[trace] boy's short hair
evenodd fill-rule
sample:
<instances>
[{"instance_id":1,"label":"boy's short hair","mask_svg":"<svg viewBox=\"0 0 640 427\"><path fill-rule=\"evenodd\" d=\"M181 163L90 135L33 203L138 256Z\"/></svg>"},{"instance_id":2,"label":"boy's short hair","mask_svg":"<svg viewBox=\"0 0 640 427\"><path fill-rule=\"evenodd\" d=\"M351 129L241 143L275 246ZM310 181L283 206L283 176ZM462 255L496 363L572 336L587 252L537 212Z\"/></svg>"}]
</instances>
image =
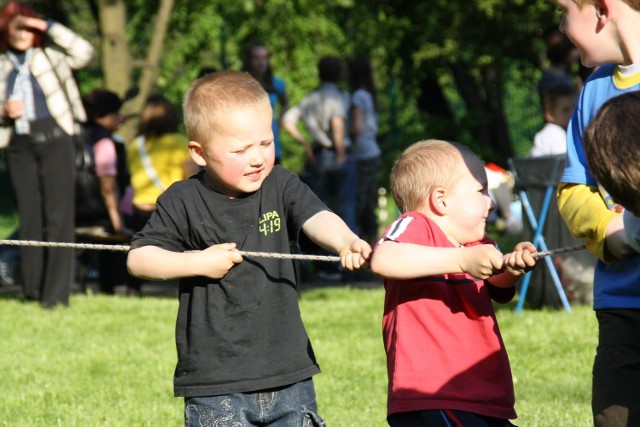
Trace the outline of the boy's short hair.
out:
<instances>
[{"instance_id":1,"label":"boy's short hair","mask_svg":"<svg viewBox=\"0 0 640 427\"><path fill-rule=\"evenodd\" d=\"M479 161L473 152L467 147L461 144L439 140L431 139L417 142L408 147L395 162L390 174L390 185L392 194L397 206L403 213L416 210L420 208L428 196L435 188L440 186L451 189L457 181L462 171L460 165L462 161L473 158Z\"/></svg>"},{"instance_id":2,"label":"boy's short hair","mask_svg":"<svg viewBox=\"0 0 640 427\"><path fill-rule=\"evenodd\" d=\"M553 111L557 104L559 100L564 97L575 97L578 95L578 91L575 85L567 83L560 82L555 84L551 86L543 92L542 96L542 100L543 106L544 111Z\"/></svg>"},{"instance_id":3,"label":"boy's short hair","mask_svg":"<svg viewBox=\"0 0 640 427\"><path fill-rule=\"evenodd\" d=\"M640 0L622 0L623 2L627 4L632 8L640 11ZM592 4L592 5L596 4L596 0L575 0L576 4L581 7L585 5Z\"/></svg>"},{"instance_id":4,"label":"boy's short hair","mask_svg":"<svg viewBox=\"0 0 640 427\"><path fill-rule=\"evenodd\" d=\"M615 202L620 204L636 215L640 215L640 166L637 161L640 157L640 146L637 139L640 134L640 121L636 119L640 116L640 91L631 91L612 98L605 102L585 131L583 137L584 148L588 164L591 172L600 185L607 190Z\"/></svg>"},{"instance_id":5,"label":"boy's short hair","mask_svg":"<svg viewBox=\"0 0 640 427\"><path fill-rule=\"evenodd\" d=\"M221 71L197 79L191 86L184 97L183 109L185 129L189 139L204 144L209 140L217 125L216 120L220 117L218 113L224 113L230 110L255 105L261 102L269 102L268 95L259 82L246 72L236 71Z\"/></svg>"}]
</instances>

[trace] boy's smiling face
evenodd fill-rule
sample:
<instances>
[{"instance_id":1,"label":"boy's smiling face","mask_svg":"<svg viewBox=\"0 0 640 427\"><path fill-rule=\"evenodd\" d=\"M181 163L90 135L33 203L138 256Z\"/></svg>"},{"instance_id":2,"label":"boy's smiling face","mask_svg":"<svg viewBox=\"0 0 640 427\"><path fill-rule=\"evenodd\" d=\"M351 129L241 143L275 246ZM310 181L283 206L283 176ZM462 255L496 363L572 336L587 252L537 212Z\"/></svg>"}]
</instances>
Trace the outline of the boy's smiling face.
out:
<instances>
[{"instance_id":1,"label":"boy's smiling face","mask_svg":"<svg viewBox=\"0 0 640 427\"><path fill-rule=\"evenodd\" d=\"M464 160L460 159L460 175L458 180L447 196L448 212L446 220L447 228L444 232L457 244L465 244L481 240L485 234L486 221L489 214L495 207L488 193L487 176L482 163L474 157Z\"/></svg>"},{"instance_id":2,"label":"boy's smiling face","mask_svg":"<svg viewBox=\"0 0 640 427\"><path fill-rule=\"evenodd\" d=\"M192 140L189 144L192 156L198 166L204 166L212 186L218 191L232 198L257 191L273 168L275 159L274 137L272 129L272 109L268 100L265 96L264 101L244 107L232 107L225 111L217 112L216 126L210 139L204 144Z\"/></svg>"}]
</instances>

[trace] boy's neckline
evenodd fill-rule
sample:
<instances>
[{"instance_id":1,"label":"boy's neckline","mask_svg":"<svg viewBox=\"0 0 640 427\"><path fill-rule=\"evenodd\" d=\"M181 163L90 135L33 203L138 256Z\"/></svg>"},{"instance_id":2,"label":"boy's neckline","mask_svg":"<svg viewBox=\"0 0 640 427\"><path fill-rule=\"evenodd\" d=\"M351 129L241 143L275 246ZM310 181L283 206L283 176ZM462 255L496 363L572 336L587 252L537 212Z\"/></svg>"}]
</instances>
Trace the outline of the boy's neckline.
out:
<instances>
[{"instance_id":1,"label":"boy's neckline","mask_svg":"<svg viewBox=\"0 0 640 427\"><path fill-rule=\"evenodd\" d=\"M613 76L613 80L616 87L620 89L628 89L640 83L640 63L636 63L628 65L617 65L614 71Z\"/></svg>"},{"instance_id":2,"label":"boy's neckline","mask_svg":"<svg viewBox=\"0 0 640 427\"><path fill-rule=\"evenodd\" d=\"M232 196L222 191L221 187L205 170L203 173L203 181L206 186L217 194L230 200L243 199L250 197L253 193L241 193L236 196Z\"/></svg>"}]
</instances>

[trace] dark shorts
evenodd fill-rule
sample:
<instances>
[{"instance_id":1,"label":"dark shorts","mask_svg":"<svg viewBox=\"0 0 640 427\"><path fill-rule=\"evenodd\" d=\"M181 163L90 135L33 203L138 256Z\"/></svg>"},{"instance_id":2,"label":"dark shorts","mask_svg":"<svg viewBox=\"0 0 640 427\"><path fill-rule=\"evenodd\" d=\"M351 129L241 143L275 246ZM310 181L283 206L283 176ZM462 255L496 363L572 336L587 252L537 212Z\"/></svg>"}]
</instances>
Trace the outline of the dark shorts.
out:
<instances>
[{"instance_id":1,"label":"dark shorts","mask_svg":"<svg viewBox=\"0 0 640 427\"><path fill-rule=\"evenodd\" d=\"M623 309L596 310L599 327L599 340L593 370L592 399L592 407L594 419L594 425L599 427L620 426L640 426L640 310Z\"/></svg>"},{"instance_id":2,"label":"dark shorts","mask_svg":"<svg viewBox=\"0 0 640 427\"><path fill-rule=\"evenodd\" d=\"M386 419L391 427L516 427L508 420L484 416L469 412L456 410L425 410L421 411L417 411L392 414Z\"/></svg>"}]
</instances>

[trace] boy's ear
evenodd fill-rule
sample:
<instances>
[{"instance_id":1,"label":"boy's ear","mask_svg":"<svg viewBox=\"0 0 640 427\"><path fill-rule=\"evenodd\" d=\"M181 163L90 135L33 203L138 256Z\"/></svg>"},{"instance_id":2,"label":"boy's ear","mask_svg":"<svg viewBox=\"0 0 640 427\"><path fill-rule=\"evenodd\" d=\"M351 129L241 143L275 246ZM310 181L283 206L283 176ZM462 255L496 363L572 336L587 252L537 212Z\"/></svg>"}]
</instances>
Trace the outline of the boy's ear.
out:
<instances>
[{"instance_id":1,"label":"boy's ear","mask_svg":"<svg viewBox=\"0 0 640 427\"><path fill-rule=\"evenodd\" d=\"M447 213L447 206L446 191L444 187L435 187L428 196L428 200L431 211L438 215L442 216Z\"/></svg>"},{"instance_id":2,"label":"boy's ear","mask_svg":"<svg viewBox=\"0 0 640 427\"><path fill-rule=\"evenodd\" d=\"M202 146L199 142L193 141L189 141L188 146L190 154L195 164L201 167L205 167L206 163L204 150Z\"/></svg>"},{"instance_id":3,"label":"boy's ear","mask_svg":"<svg viewBox=\"0 0 640 427\"><path fill-rule=\"evenodd\" d=\"M604 24L609 21L610 15L610 0L596 0L594 6L596 10L596 16L600 24Z\"/></svg>"}]
</instances>

